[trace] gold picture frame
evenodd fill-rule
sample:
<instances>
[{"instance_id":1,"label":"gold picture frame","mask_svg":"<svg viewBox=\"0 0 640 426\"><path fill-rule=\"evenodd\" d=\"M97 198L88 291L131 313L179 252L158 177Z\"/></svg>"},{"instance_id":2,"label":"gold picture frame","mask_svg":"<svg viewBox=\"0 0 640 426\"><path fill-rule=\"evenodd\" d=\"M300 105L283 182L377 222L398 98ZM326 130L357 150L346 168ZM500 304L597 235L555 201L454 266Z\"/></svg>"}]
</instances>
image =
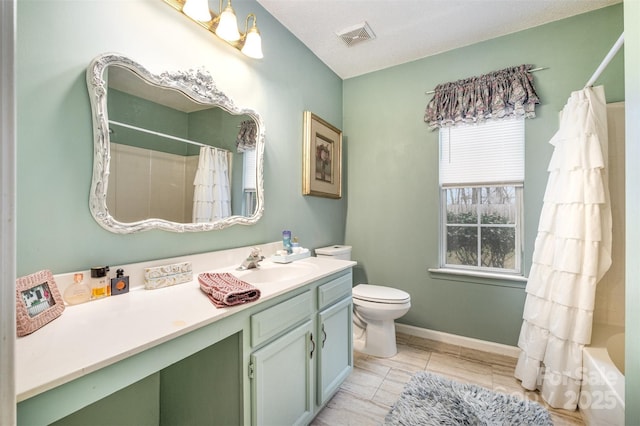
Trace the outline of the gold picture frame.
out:
<instances>
[{"instance_id":1,"label":"gold picture frame","mask_svg":"<svg viewBox=\"0 0 640 426\"><path fill-rule=\"evenodd\" d=\"M342 197L342 131L327 122L309 111L304 111L303 118L304 127L303 154L303 195L311 195L338 199Z\"/></svg>"}]
</instances>

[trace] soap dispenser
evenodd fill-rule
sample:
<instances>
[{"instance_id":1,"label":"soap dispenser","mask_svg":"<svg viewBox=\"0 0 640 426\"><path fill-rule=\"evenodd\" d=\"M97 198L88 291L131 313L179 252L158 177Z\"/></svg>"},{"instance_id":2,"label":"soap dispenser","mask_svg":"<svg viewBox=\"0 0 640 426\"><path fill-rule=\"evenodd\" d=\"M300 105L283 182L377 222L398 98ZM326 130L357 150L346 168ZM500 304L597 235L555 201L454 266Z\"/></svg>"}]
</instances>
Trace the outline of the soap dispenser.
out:
<instances>
[{"instance_id":1,"label":"soap dispenser","mask_svg":"<svg viewBox=\"0 0 640 426\"><path fill-rule=\"evenodd\" d=\"M91 298L91 290L89 286L83 282L83 273L75 273L74 276L74 282L65 289L63 296L64 299L67 304L72 305L83 303L89 301Z\"/></svg>"},{"instance_id":2,"label":"soap dispenser","mask_svg":"<svg viewBox=\"0 0 640 426\"><path fill-rule=\"evenodd\" d=\"M287 230L282 231L283 241L283 247L285 251L289 254L293 253L292 252L291 231Z\"/></svg>"}]
</instances>

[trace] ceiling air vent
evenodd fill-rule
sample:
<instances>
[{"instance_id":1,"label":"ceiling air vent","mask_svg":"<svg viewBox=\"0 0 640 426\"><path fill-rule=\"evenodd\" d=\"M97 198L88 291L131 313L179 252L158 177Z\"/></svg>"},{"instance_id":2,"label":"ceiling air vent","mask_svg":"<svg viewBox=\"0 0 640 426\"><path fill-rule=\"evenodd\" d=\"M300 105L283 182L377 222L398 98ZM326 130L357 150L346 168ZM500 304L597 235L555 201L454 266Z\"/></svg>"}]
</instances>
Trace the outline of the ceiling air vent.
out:
<instances>
[{"instance_id":1,"label":"ceiling air vent","mask_svg":"<svg viewBox=\"0 0 640 426\"><path fill-rule=\"evenodd\" d=\"M369 40L374 39L375 35L367 23L364 22L353 27L348 28L336 34L346 45L350 47L358 43Z\"/></svg>"}]
</instances>

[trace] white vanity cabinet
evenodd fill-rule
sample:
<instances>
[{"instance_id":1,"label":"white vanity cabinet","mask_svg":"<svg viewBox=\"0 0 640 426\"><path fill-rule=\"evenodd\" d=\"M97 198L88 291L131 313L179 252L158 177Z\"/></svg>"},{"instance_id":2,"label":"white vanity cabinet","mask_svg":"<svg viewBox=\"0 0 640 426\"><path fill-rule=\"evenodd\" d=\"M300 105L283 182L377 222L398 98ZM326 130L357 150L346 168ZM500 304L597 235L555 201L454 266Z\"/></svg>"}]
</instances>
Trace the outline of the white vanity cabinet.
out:
<instances>
[{"instance_id":1,"label":"white vanity cabinet","mask_svg":"<svg viewBox=\"0 0 640 426\"><path fill-rule=\"evenodd\" d=\"M248 371L251 382L252 425L300 425L308 423L336 391L351 371L353 366L351 324L352 303L351 299L352 277L350 273L313 287L309 291L252 316L251 321L252 346L259 347L251 355Z\"/></svg>"}]
</instances>

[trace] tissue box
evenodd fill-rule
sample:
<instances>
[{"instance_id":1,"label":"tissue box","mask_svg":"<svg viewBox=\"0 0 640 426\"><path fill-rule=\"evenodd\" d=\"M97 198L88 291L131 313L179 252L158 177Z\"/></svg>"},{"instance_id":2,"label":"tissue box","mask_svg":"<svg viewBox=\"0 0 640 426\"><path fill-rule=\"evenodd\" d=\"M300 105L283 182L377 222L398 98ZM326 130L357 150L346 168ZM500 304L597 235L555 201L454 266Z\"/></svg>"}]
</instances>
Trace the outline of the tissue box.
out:
<instances>
[{"instance_id":1,"label":"tissue box","mask_svg":"<svg viewBox=\"0 0 640 426\"><path fill-rule=\"evenodd\" d=\"M147 268L144 269L144 281L146 289L156 289L182 283L193 281L193 274L191 261L179 263Z\"/></svg>"}]
</instances>

